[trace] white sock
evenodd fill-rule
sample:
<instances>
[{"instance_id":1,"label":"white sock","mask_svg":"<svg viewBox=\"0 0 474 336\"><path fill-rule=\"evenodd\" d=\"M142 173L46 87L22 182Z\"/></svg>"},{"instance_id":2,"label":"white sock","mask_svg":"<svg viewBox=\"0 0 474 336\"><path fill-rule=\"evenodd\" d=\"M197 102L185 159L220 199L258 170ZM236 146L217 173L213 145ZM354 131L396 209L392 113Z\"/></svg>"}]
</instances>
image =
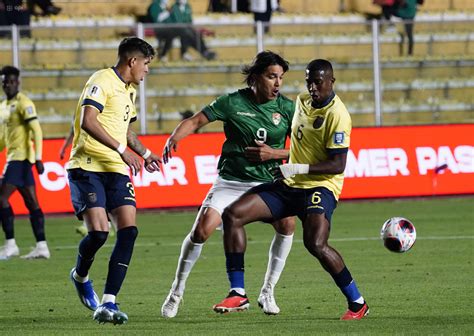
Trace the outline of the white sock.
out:
<instances>
[{"instance_id":1,"label":"white sock","mask_svg":"<svg viewBox=\"0 0 474 336\"><path fill-rule=\"evenodd\" d=\"M363 304L365 301L363 297L361 296L360 298L353 302L355 302L361 304Z\"/></svg>"},{"instance_id":2,"label":"white sock","mask_svg":"<svg viewBox=\"0 0 474 336\"><path fill-rule=\"evenodd\" d=\"M275 231L275 235L272 241L269 251L269 258L263 286L262 285L262 290L269 287L273 288L277 283L283 270L288 256L292 246L293 235L283 235Z\"/></svg>"},{"instance_id":3,"label":"white sock","mask_svg":"<svg viewBox=\"0 0 474 336\"><path fill-rule=\"evenodd\" d=\"M244 288L231 288L229 291L229 292L234 291L243 296L247 295L246 294L246 292Z\"/></svg>"},{"instance_id":4,"label":"white sock","mask_svg":"<svg viewBox=\"0 0 474 336\"><path fill-rule=\"evenodd\" d=\"M107 302L115 303L116 297L115 295L108 294L104 294L102 297L101 304L103 304Z\"/></svg>"},{"instance_id":5,"label":"white sock","mask_svg":"<svg viewBox=\"0 0 474 336\"><path fill-rule=\"evenodd\" d=\"M191 234L189 233L183 241L180 255L174 281L172 285L172 291L176 294L182 296L184 292L186 281L194 265L200 256L204 244L202 242L201 244L193 243L190 238Z\"/></svg>"},{"instance_id":6,"label":"white sock","mask_svg":"<svg viewBox=\"0 0 474 336\"><path fill-rule=\"evenodd\" d=\"M39 241L36 243L36 247L39 248L45 248L47 249L48 247L46 241Z\"/></svg>"},{"instance_id":7,"label":"white sock","mask_svg":"<svg viewBox=\"0 0 474 336\"><path fill-rule=\"evenodd\" d=\"M73 278L77 281L81 283L84 283L88 281L89 280L89 276L87 275L84 277L79 276L75 270L73 273Z\"/></svg>"},{"instance_id":8,"label":"white sock","mask_svg":"<svg viewBox=\"0 0 474 336\"><path fill-rule=\"evenodd\" d=\"M16 246L16 242L15 238L11 238L13 239L7 239L5 242L5 246L9 247L13 247Z\"/></svg>"}]
</instances>

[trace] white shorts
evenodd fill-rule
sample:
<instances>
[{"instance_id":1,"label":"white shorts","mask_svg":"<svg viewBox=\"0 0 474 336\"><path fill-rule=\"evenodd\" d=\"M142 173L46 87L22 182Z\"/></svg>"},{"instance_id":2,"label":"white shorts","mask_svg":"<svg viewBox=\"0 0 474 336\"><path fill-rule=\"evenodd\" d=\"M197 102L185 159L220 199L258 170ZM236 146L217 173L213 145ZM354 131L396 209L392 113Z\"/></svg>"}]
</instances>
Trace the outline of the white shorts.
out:
<instances>
[{"instance_id":1,"label":"white shorts","mask_svg":"<svg viewBox=\"0 0 474 336\"><path fill-rule=\"evenodd\" d=\"M219 176L218 176L212 187L211 187L202 204L202 208L210 207L217 211L221 216L224 209L236 200L249 189L255 186L262 184L261 182L247 182L231 181L223 179Z\"/></svg>"}]
</instances>

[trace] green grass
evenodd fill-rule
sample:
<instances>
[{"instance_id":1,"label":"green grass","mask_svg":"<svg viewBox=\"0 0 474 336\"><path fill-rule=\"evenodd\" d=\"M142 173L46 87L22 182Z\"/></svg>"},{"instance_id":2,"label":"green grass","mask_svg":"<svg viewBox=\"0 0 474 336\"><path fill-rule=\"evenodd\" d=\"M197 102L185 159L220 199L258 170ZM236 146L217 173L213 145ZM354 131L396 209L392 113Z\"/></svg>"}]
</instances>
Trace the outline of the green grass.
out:
<instances>
[{"instance_id":1,"label":"green grass","mask_svg":"<svg viewBox=\"0 0 474 336\"><path fill-rule=\"evenodd\" d=\"M73 231L78 222L73 217L47 218L47 234L52 255L50 260L25 261L18 258L0 262L0 335L102 335L122 333L129 335L322 335L351 334L374 335L474 335L473 280L474 197L419 199L387 201L342 202L334 215L330 242L343 256L371 310L370 316L360 321L342 322L337 320L346 308L345 299L316 260L307 253L301 241L302 229L298 226L293 247L275 294L282 312L277 316L265 316L257 306L256 301L266 267L268 247L273 234L270 226L257 223L247 226L249 243L246 256L246 285L252 308L246 312L223 315L216 315L210 308L227 294L228 286L220 231L208 241L188 281L184 301L177 318L167 320L160 316L160 308L172 282L181 243L193 223L195 212L155 213L141 213L138 218L140 233L128 275L118 299L122 308L129 316L129 323L123 326L99 325L92 321L91 314L80 303L67 276L75 262L77 247L80 237ZM405 216L413 221L417 229L418 239L413 249L404 255L386 251L378 237L380 228L385 220L393 216ZM107 264L113 240L98 253L91 274L100 297L104 284ZM33 242L30 226L26 219L17 219L16 224L16 237L22 253L26 253Z\"/></svg>"}]
</instances>

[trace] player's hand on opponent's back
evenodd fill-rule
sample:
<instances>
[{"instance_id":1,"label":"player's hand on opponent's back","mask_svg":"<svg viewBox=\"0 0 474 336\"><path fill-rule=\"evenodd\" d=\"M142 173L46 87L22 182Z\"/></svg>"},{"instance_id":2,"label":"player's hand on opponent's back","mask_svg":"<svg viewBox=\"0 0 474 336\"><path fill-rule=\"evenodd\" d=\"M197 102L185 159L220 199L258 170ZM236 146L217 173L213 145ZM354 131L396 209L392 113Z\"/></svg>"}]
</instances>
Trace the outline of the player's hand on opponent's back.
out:
<instances>
[{"instance_id":1,"label":"player's hand on opponent's back","mask_svg":"<svg viewBox=\"0 0 474 336\"><path fill-rule=\"evenodd\" d=\"M44 170L44 166L41 160L37 160L36 162L35 160L35 166L37 171L39 175L43 174Z\"/></svg>"},{"instance_id":2,"label":"player's hand on opponent's back","mask_svg":"<svg viewBox=\"0 0 474 336\"><path fill-rule=\"evenodd\" d=\"M150 156L145 159L145 168L149 173L160 171L160 163L162 162L159 156L152 152L151 152Z\"/></svg>"},{"instance_id":3,"label":"player's hand on opponent's back","mask_svg":"<svg viewBox=\"0 0 474 336\"><path fill-rule=\"evenodd\" d=\"M250 147L246 147L244 151L244 157L251 162L263 162L274 158L273 155L273 148L269 146L263 142L258 140L255 140L255 146Z\"/></svg>"},{"instance_id":4,"label":"player's hand on opponent's back","mask_svg":"<svg viewBox=\"0 0 474 336\"><path fill-rule=\"evenodd\" d=\"M163 149L163 156L162 154L163 163L168 163L168 162L172 157L171 149L172 150L176 152L177 150L177 141L173 140L170 136L170 138L168 138L165 145Z\"/></svg>"},{"instance_id":5,"label":"player's hand on opponent's back","mask_svg":"<svg viewBox=\"0 0 474 336\"><path fill-rule=\"evenodd\" d=\"M142 164L142 159L137 156L134 152L127 148L122 154L120 154L122 159L129 167L131 171L133 176L137 175L140 170L141 172Z\"/></svg>"}]
</instances>

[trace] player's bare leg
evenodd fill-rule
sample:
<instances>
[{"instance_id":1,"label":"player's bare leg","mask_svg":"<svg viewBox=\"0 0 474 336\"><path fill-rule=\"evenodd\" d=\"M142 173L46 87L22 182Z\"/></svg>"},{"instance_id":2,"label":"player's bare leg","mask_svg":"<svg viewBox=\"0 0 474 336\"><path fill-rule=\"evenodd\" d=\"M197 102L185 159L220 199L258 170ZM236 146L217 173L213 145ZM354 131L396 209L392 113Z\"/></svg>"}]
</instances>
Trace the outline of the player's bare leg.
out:
<instances>
[{"instance_id":1,"label":"player's bare leg","mask_svg":"<svg viewBox=\"0 0 474 336\"><path fill-rule=\"evenodd\" d=\"M5 235L5 244L0 247L0 260L6 260L14 256L19 256L19 249L16 243L14 236L14 214L12 209L8 201L12 193L17 189L16 186L6 183L2 183L0 189L0 218L2 223L2 227Z\"/></svg>"},{"instance_id":2,"label":"player's bare leg","mask_svg":"<svg viewBox=\"0 0 474 336\"><path fill-rule=\"evenodd\" d=\"M265 221L271 221L272 215L264 201L257 194L246 194L225 210L222 217L224 225L224 244L228 277L230 281L230 290L227 297L213 307L214 311L221 313L240 311L248 309L250 305L245 292L244 279L244 256L247 240L244 225L248 223L260 220Z\"/></svg>"},{"instance_id":3,"label":"player's bare leg","mask_svg":"<svg viewBox=\"0 0 474 336\"><path fill-rule=\"evenodd\" d=\"M347 299L349 308L345 314L340 319L345 320L360 319L369 313L368 307L364 299L359 292L355 282L351 274L345 265L342 256L333 248L328 244L329 232L329 223L324 214L318 214L314 213L308 215L303 222L303 238L305 247L312 255L316 257L322 266L333 278L336 284Z\"/></svg>"}]
</instances>

